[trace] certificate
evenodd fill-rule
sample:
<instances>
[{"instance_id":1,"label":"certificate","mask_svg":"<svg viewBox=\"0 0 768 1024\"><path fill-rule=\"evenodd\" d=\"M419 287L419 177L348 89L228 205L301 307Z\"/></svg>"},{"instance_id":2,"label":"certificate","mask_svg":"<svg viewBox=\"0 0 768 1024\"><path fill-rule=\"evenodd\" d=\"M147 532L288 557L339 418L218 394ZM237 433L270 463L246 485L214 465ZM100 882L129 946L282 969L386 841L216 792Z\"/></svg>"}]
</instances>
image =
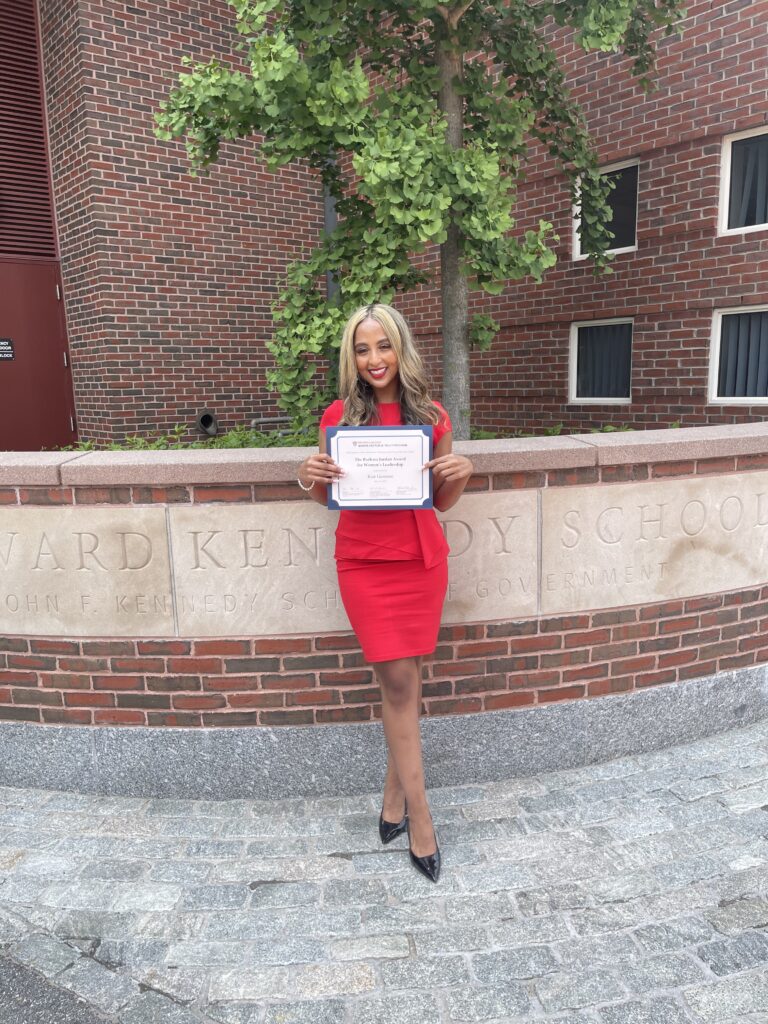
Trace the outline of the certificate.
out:
<instances>
[{"instance_id":1,"label":"certificate","mask_svg":"<svg viewBox=\"0 0 768 1024\"><path fill-rule=\"evenodd\" d=\"M328 486L328 508L335 509L426 509L432 507L432 478L430 470L422 468L431 458L433 427L429 425L410 425L406 426L347 426L327 428L326 433L329 454L344 471L345 475Z\"/></svg>"}]
</instances>

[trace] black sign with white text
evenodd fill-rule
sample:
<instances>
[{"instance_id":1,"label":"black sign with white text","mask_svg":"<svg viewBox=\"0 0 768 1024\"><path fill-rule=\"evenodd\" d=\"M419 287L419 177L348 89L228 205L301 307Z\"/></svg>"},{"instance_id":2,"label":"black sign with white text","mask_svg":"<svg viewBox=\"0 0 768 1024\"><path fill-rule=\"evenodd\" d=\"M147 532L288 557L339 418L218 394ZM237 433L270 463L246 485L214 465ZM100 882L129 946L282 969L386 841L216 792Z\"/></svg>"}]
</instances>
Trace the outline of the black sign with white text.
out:
<instances>
[{"instance_id":1,"label":"black sign with white text","mask_svg":"<svg viewBox=\"0 0 768 1024\"><path fill-rule=\"evenodd\" d=\"M14 359L13 341L9 338L0 338L0 360L9 360Z\"/></svg>"}]
</instances>

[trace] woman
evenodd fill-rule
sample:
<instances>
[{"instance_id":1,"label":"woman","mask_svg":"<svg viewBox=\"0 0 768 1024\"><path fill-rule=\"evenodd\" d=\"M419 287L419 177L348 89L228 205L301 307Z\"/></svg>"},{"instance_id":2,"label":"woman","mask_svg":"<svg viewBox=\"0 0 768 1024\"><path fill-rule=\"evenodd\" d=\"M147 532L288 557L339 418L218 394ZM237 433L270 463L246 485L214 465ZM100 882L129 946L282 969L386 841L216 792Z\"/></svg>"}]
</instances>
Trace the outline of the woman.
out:
<instances>
[{"instance_id":1,"label":"woman","mask_svg":"<svg viewBox=\"0 0 768 1024\"><path fill-rule=\"evenodd\" d=\"M373 663L382 691L382 720L389 753L379 832L385 844L407 829L412 864L434 882L440 872L440 855L426 796L419 727L422 655L434 652L447 585L447 544L433 509L427 510L344 510L340 513L335 552L341 598L367 661ZM401 315L389 305L375 303L359 308L346 323L340 347L340 398L325 410L320 424L319 451L300 464L298 484L323 506L327 503L327 486L344 473L327 452L325 428L329 426L428 424L433 425L433 457L426 465L433 473L433 505L445 511L459 499L473 470L470 460L452 452L451 424L446 411L428 397L425 372L409 329Z\"/></svg>"}]
</instances>

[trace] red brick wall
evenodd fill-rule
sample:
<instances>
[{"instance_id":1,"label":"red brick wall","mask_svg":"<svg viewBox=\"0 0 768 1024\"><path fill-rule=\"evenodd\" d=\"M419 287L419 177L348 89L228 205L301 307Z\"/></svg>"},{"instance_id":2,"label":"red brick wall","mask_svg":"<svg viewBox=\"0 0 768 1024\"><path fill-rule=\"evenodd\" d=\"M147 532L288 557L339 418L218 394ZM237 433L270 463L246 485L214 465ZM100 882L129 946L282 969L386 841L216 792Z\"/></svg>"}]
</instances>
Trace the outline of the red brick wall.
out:
<instances>
[{"instance_id":1,"label":"red brick wall","mask_svg":"<svg viewBox=\"0 0 768 1024\"><path fill-rule=\"evenodd\" d=\"M316 724L370 720L380 715L379 690L352 634L322 634L204 639L92 639L0 637L0 718L44 723L199 726ZM465 713L599 696L685 680L768 662L768 585L698 597L575 614L443 627L434 657L425 659L423 703L425 714ZM0 505L65 505L242 502L303 499L295 485L276 483L153 487L0 487ZM470 481L472 491L608 484L675 477L749 472L768 469L768 454L757 454L704 459L478 475Z\"/></svg>"},{"instance_id":2,"label":"red brick wall","mask_svg":"<svg viewBox=\"0 0 768 1024\"><path fill-rule=\"evenodd\" d=\"M227 426L277 414L273 396L266 392L264 374L269 361L264 345L272 330L269 308L288 262L315 238L322 223L321 188L313 175L297 164L274 175L265 173L255 140L226 144L209 177L192 178L182 144L158 142L153 133L153 114L175 81L184 52L202 60L216 55L232 61L234 39L232 9L222 0L193 0L182 5L140 0L128 5L111 0L41 0L41 20L54 184L70 346L80 436L102 440L192 423L197 412L208 405Z\"/></svg>"},{"instance_id":3,"label":"red brick wall","mask_svg":"<svg viewBox=\"0 0 768 1024\"><path fill-rule=\"evenodd\" d=\"M0 720L81 725L206 726L306 725L367 721L381 716L380 691L353 635L321 635L310 637L204 640L85 640L0 638ZM548 618L443 627L435 654L424 667L422 711L428 715L477 712L600 696L706 676L768 661L768 586L699 598Z\"/></svg>"},{"instance_id":4,"label":"red brick wall","mask_svg":"<svg viewBox=\"0 0 768 1024\"><path fill-rule=\"evenodd\" d=\"M269 303L287 262L320 229L322 214L318 182L295 164L274 177L264 173L253 141L229 144L208 179L191 179L181 145L157 143L152 134L152 113L173 82L181 53L231 55L230 8L221 0L200 0L177 6L142 0L130 6L81 0L41 0L54 174L80 435L102 439L189 423L203 404L214 408L226 426L275 412L273 398L264 392L265 340L271 333ZM583 105L603 163L640 159L639 251L615 258L612 275L595 281L587 264L570 260L571 224L564 182L541 147L532 150L518 207L518 231L550 218L560 236L557 265L541 286L513 282L501 297L477 300L474 308L491 312L503 327L492 352L473 356L474 422L497 430L534 429L562 422L568 431L609 423L641 426L730 422L764 418L765 408L706 405L707 359L713 308L768 302L768 230L719 240L716 235L721 136L768 122L768 5L765 0L691 1L680 37L659 43L658 89L646 98L632 82L628 60L578 51L566 34L556 39L575 96ZM567 354L570 322L618 315L634 317L633 400L630 406L567 406ZM413 294L400 303L415 322L440 394L440 296L434 287ZM424 260L436 266L434 250Z\"/></svg>"},{"instance_id":5,"label":"red brick wall","mask_svg":"<svg viewBox=\"0 0 768 1024\"><path fill-rule=\"evenodd\" d=\"M539 285L513 282L502 296L478 301L475 309L490 312L503 328L491 352L473 356L473 421L497 429L535 429L562 422L568 431L611 423L638 427L740 422L765 418L768 407L706 405L709 342L713 309L768 302L768 230L717 238L721 138L726 134L768 124L768 4L763 0L722 2L692 0L679 37L659 43L657 90L644 97L629 75L629 60L576 51L563 34L559 50L573 94L583 107L603 165L639 158L638 252L615 256L612 275L595 280L586 261L571 261L571 224L566 184L541 146L532 150L516 212L519 232L535 227L541 217L552 221L559 236L558 263ZM571 322L618 316L634 317L632 403L628 406L568 406L568 347ZM439 295L431 289L409 299L404 308L427 335L432 366L438 371Z\"/></svg>"}]
</instances>

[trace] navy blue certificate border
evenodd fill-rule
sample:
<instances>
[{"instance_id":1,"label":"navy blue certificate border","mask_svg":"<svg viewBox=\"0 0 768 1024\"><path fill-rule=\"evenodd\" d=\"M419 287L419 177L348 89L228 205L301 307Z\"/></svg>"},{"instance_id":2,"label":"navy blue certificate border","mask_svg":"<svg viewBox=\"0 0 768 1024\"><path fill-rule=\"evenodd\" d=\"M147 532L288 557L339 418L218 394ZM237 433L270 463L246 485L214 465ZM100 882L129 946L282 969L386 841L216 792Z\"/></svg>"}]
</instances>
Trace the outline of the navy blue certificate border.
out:
<instances>
[{"instance_id":1,"label":"navy blue certificate border","mask_svg":"<svg viewBox=\"0 0 768 1024\"><path fill-rule=\"evenodd\" d=\"M326 438L327 450L331 455L331 444L334 437L340 433L348 433L358 431L412 431L420 432L428 437L428 460L433 457L433 425L406 424L404 425L373 425L326 427ZM327 491L328 495L327 507L333 510L352 509L357 511L382 510L390 511L414 509L433 509L433 483L431 469L428 473L428 494L418 502L390 504L364 505L348 505L332 498L332 484L328 485Z\"/></svg>"}]
</instances>

